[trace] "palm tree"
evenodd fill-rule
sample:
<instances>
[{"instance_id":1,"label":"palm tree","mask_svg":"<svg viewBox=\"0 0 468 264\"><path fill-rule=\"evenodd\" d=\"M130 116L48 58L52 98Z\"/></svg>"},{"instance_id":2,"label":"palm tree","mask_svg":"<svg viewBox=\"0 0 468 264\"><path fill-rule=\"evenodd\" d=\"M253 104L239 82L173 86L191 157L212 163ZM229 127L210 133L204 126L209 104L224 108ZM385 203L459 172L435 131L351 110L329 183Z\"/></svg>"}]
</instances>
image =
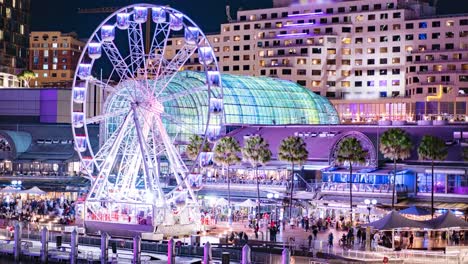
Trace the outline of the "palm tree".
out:
<instances>
[{"instance_id":1,"label":"palm tree","mask_svg":"<svg viewBox=\"0 0 468 264\"><path fill-rule=\"evenodd\" d=\"M204 140L201 136L194 134L189 139L190 143L188 144L186 149L186 153L189 159L193 161L196 161L200 152L208 152L210 151L210 147L208 141ZM202 149L202 145L203 143L203 147Z\"/></svg>"},{"instance_id":2,"label":"palm tree","mask_svg":"<svg viewBox=\"0 0 468 264\"><path fill-rule=\"evenodd\" d=\"M402 160L407 158L411 155L412 143L409 134L403 130L399 128L393 128L384 132L381 137L380 142L380 150L384 157L392 160L394 165L394 177L393 181L392 204L392 211L394 208L395 197L396 189L396 182L397 168L396 161L400 159Z\"/></svg>"},{"instance_id":3,"label":"palm tree","mask_svg":"<svg viewBox=\"0 0 468 264\"><path fill-rule=\"evenodd\" d=\"M18 79L24 81L25 87L29 88L30 87L29 85L30 81L36 78L36 76L34 72L29 70L24 70L24 71L17 75Z\"/></svg>"},{"instance_id":4,"label":"palm tree","mask_svg":"<svg viewBox=\"0 0 468 264\"><path fill-rule=\"evenodd\" d=\"M220 164L223 168L226 167L227 169L228 191L228 205L229 209L228 214L229 223L231 226L232 222L231 204L230 183L229 170L230 166L235 164L240 161L238 154L241 150L238 141L232 137L226 136L228 137L221 138L216 144L214 150L214 162L219 166Z\"/></svg>"},{"instance_id":5,"label":"palm tree","mask_svg":"<svg viewBox=\"0 0 468 264\"><path fill-rule=\"evenodd\" d=\"M281 141L279 148L278 154L278 158L283 161L291 162L291 180L289 208L289 217L292 217L292 206L294 186L294 164L298 164L302 165L306 161L308 157L308 152L306 148L306 144L301 137L293 136L289 136Z\"/></svg>"},{"instance_id":6,"label":"palm tree","mask_svg":"<svg viewBox=\"0 0 468 264\"><path fill-rule=\"evenodd\" d=\"M361 142L357 139L353 137L347 137L340 142L338 147L337 154L337 162L343 164L348 162L350 170L349 176L350 190L350 220L352 225L353 221L352 214L353 209L352 202L352 189L353 179L352 174L353 164L360 164L364 163L368 154L368 151L363 149Z\"/></svg>"},{"instance_id":7,"label":"palm tree","mask_svg":"<svg viewBox=\"0 0 468 264\"><path fill-rule=\"evenodd\" d=\"M242 154L244 161L249 162L254 169L257 187L257 202L258 222L260 219L260 191L259 184L258 167L270 161L272 153L270 151L268 142L262 137L258 135L250 137L244 141L244 146L242 149Z\"/></svg>"},{"instance_id":8,"label":"palm tree","mask_svg":"<svg viewBox=\"0 0 468 264\"><path fill-rule=\"evenodd\" d=\"M420 160L427 160L431 161L431 186L432 184L431 191L431 213L432 219L434 216L434 161L446 160L447 155L447 151L445 143L443 140L435 136L425 135L422 140L418 148L418 155Z\"/></svg>"}]
</instances>

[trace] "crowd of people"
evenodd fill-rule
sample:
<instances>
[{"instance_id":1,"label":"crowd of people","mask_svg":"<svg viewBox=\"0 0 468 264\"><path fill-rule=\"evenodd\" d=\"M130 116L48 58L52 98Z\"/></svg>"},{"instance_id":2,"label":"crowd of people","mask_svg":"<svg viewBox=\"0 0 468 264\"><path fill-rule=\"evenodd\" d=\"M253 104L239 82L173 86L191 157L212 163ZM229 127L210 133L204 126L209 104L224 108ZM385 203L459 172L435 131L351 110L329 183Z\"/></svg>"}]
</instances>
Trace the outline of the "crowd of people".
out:
<instances>
[{"instance_id":1,"label":"crowd of people","mask_svg":"<svg viewBox=\"0 0 468 264\"><path fill-rule=\"evenodd\" d=\"M21 196L16 197L4 196L0 206L0 218L11 220L26 221L32 223L36 223L45 216L52 216L58 218L58 224L72 224L75 220L75 206L74 202L62 198L50 199L46 198L42 199L36 198L26 200L21 198Z\"/></svg>"}]
</instances>

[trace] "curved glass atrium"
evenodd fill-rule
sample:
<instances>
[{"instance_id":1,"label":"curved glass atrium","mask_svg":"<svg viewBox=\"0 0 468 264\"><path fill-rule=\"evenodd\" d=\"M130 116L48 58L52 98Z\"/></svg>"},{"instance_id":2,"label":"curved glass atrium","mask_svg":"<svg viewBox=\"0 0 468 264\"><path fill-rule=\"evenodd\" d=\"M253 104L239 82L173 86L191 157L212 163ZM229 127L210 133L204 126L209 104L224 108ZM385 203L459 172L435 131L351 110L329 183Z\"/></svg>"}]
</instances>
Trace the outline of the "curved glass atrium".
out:
<instances>
[{"instance_id":1,"label":"curved glass atrium","mask_svg":"<svg viewBox=\"0 0 468 264\"><path fill-rule=\"evenodd\" d=\"M254 77L226 74L222 74L224 113L224 123L234 125L258 124L263 125L306 124L338 124L339 120L336 110L326 98L320 96L293 82L265 77ZM162 121L166 124L175 123L166 127L169 134L182 136L181 141L188 139L182 134L202 133L206 125L206 113L208 109L208 96L205 87L206 78L204 72L184 71L177 73L161 95L164 98L176 98L163 102L165 112L173 117ZM117 95L108 105L108 111L115 111L120 101ZM219 98L220 87L212 87L213 95ZM109 122L108 133L116 127Z\"/></svg>"}]
</instances>

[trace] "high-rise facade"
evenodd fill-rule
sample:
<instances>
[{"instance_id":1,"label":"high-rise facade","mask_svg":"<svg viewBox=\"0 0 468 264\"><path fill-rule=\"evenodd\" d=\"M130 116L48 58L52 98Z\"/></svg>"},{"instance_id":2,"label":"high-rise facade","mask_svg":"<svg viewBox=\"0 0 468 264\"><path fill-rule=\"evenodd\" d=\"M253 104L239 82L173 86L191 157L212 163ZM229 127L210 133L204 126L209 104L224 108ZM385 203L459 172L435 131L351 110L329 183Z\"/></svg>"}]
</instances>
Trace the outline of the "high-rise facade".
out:
<instances>
[{"instance_id":1,"label":"high-rise facade","mask_svg":"<svg viewBox=\"0 0 468 264\"><path fill-rule=\"evenodd\" d=\"M379 118L399 115L401 119L409 115L421 119L423 114L437 114L466 115L468 111L466 95L468 91L468 15L436 16L435 9L425 1L396 0L316 1L277 1L273 9L239 11L235 22L222 24L219 34L208 36L212 44L223 72L259 76L271 76L294 81L321 95L328 97L336 104L373 100L373 105L358 106L357 114L375 112L382 113ZM177 38L169 43L169 54L173 54L184 45L183 38ZM197 59L193 57L186 68L197 70ZM425 103L417 106L415 99ZM436 107L431 105L432 101L437 101ZM288 2L293 5L284 6Z\"/></svg>"},{"instance_id":2,"label":"high-rise facade","mask_svg":"<svg viewBox=\"0 0 468 264\"><path fill-rule=\"evenodd\" d=\"M30 27L30 0L0 0L0 72L15 74L19 73L22 70L27 68L28 57L27 53Z\"/></svg>"},{"instance_id":3,"label":"high-rise facade","mask_svg":"<svg viewBox=\"0 0 468 264\"><path fill-rule=\"evenodd\" d=\"M30 48L29 59L30 69L36 74L36 78L31 86L42 87L71 87L77 63L84 47L85 43L79 40L76 33L64 33L53 31L48 32L31 32L30 37Z\"/></svg>"}]
</instances>

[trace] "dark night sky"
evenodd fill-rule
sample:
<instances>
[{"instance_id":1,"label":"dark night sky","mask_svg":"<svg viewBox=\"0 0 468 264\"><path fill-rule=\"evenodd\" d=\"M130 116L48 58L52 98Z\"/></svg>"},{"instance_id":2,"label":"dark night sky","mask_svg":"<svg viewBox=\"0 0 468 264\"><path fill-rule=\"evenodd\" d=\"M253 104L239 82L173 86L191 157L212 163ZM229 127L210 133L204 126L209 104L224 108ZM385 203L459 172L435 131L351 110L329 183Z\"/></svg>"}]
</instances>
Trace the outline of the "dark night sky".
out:
<instances>
[{"instance_id":1,"label":"dark night sky","mask_svg":"<svg viewBox=\"0 0 468 264\"><path fill-rule=\"evenodd\" d=\"M76 31L81 38L87 38L98 25L108 14L78 14L76 9L81 8L106 7L114 6L119 7L139 2L145 2L163 5L168 5L183 12L193 19L202 29L206 33L215 32L219 32L219 24L226 21L225 10L225 0L166 0L152 1L142 0L138 1L132 0L32 0L32 30L37 31L58 30L64 32ZM438 0L438 13L442 14L461 13L468 12L467 0ZM271 0L230 0L232 10L231 15L235 18L235 11L241 5L246 9L255 9L269 7L272 5Z\"/></svg>"}]
</instances>

